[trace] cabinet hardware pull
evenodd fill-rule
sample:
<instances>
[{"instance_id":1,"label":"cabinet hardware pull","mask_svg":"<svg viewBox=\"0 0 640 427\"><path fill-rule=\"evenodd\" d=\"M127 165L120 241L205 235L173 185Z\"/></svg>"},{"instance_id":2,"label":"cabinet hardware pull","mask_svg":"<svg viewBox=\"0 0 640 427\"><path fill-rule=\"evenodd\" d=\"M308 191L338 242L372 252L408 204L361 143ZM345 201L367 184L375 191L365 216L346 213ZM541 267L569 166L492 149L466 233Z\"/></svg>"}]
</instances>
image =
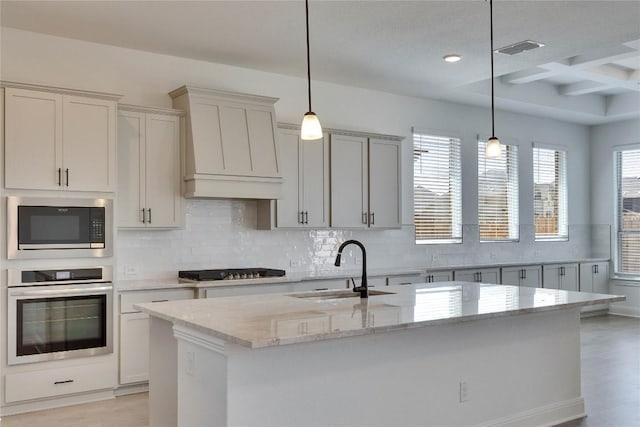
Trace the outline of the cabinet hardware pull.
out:
<instances>
[{"instance_id":1,"label":"cabinet hardware pull","mask_svg":"<svg viewBox=\"0 0 640 427\"><path fill-rule=\"evenodd\" d=\"M144 224L146 223L146 219L145 210L144 207L142 210L141 208L142 218L141 222Z\"/></svg>"},{"instance_id":2,"label":"cabinet hardware pull","mask_svg":"<svg viewBox=\"0 0 640 427\"><path fill-rule=\"evenodd\" d=\"M329 290L329 288L318 288L314 289L314 291L322 291Z\"/></svg>"},{"instance_id":3,"label":"cabinet hardware pull","mask_svg":"<svg viewBox=\"0 0 640 427\"><path fill-rule=\"evenodd\" d=\"M304 224L308 224L308 211L305 211L304 213L305 221L304 219Z\"/></svg>"},{"instance_id":4,"label":"cabinet hardware pull","mask_svg":"<svg viewBox=\"0 0 640 427\"><path fill-rule=\"evenodd\" d=\"M148 223L150 224L152 223L151 208L148 208Z\"/></svg>"},{"instance_id":5,"label":"cabinet hardware pull","mask_svg":"<svg viewBox=\"0 0 640 427\"><path fill-rule=\"evenodd\" d=\"M304 224L304 211L299 211L299 216L298 223L303 224Z\"/></svg>"},{"instance_id":6,"label":"cabinet hardware pull","mask_svg":"<svg viewBox=\"0 0 640 427\"><path fill-rule=\"evenodd\" d=\"M600 265L596 264L594 266L594 273L597 274L599 273L599 266Z\"/></svg>"},{"instance_id":7,"label":"cabinet hardware pull","mask_svg":"<svg viewBox=\"0 0 640 427\"><path fill-rule=\"evenodd\" d=\"M153 303L162 302L166 302L170 300L167 299L163 299L159 300L154 300L150 301Z\"/></svg>"},{"instance_id":8,"label":"cabinet hardware pull","mask_svg":"<svg viewBox=\"0 0 640 427\"><path fill-rule=\"evenodd\" d=\"M367 224L367 220L368 214L367 212L363 212L362 215L362 222L363 224Z\"/></svg>"},{"instance_id":9,"label":"cabinet hardware pull","mask_svg":"<svg viewBox=\"0 0 640 427\"><path fill-rule=\"evenodd\" d=\"M70 379L71 380L55 381L54 384L55 385L70 383L74 382L74 380Z\"/></svg>"},{"instance_id":10,"label":"cabinet hardware pull","mask_svg":"<svg viewBox=\"0 0 640 427\"><path fill-rule=\"evenodd\" d=\"M527 273L526 269L523 269L523 279L526 279L527 275Z\"/></svg>"},{"instance_id":11,"label":"cabinet hardware pull","mask_svg":"<svg viewBox=\"0 0 640 427\"><path fill-rule=\"evenodd\" d=\"M375 223L375 214L373 211L371 214L371 225L374 225Z\"/></svg>"},{"instance_id":12,"label":"cabinet hardware pull","mask_svg":"<svg viewBox=\"0 0 640 427\"><path fill-rule=\"evenodd\" d=\"M58 173L57 185L59 186L63 185L61 183L61 172L62 172L61 168L58 168L57 174Z\"/></svg>"},{"instance_id":13,"label":"cabinet hardware pull","mask_svg":"<svg viewBox=\"0 0 640 427\"><path fill-rule=\"evenodd\" d=\"M564 266L561 266L560 269L560 275L563 276L565 275L565 270Z\"/></svg>"},{"instance_id":14,"label":"cabinet hardware pull","mask_svg":"<svg viewBox=\"0 0 640 427\"><path fill-rule=\"evenodd\" d=\"M66 185L68 188L69 184L69 170L67 167L65 170Z\"/></svg>"}]
</instances>

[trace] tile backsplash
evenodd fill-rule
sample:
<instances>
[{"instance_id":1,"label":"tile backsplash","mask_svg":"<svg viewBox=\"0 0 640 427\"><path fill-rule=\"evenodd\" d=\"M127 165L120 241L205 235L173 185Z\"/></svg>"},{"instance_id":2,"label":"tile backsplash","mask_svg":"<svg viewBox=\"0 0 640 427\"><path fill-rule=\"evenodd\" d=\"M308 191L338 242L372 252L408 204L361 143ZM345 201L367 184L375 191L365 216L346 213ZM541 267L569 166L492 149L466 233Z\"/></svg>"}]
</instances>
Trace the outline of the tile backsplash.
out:
<instances>
[{"instance_id":1,"label":"tile backsplash","mask_svg":"<svg viewBox=\"0 0 640 427\"><path fill-rule=\"evenodd\" d=\"M319 273L336 269L333 264L338 247L344 240L358 239L366 246L368 268L415 268L442 267L519 262L559 261L592 257L592 235L605 240L608 235L608 227L580 226L570 226L570 242L533 243L533 226L521 226L520 242L507 243L480 243L477 238L478 225L463 225L464 244L418 245L414 243L413 226L407 225L398 230L332 230L325 229L303 230L257 230L256 202L249 200L201 200L191 199L185 201L185 229L164 231L140 230L119 230L117 241L117 279L165 279L177 277L177 271L186 269L259 267L280 268L290 272ZM349 246L343 256L346 267L357 268L362 259L358 247Z\"/></svg>"}]
</instances>

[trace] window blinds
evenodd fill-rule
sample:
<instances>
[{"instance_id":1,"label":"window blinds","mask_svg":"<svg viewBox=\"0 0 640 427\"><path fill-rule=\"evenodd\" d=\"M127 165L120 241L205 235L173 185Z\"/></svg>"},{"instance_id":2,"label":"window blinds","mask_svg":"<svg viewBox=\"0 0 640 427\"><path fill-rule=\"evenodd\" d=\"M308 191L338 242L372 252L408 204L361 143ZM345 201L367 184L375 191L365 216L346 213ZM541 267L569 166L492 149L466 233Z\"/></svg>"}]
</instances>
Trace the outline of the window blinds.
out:
<instances>
[{"instance_id":1,"label":"window blinds","mask_svg":"<svg viewBox=\"0 0 640 427\"><path fill-rule=\"evenodd\" d=\"M458 243L462 241L461 211L461 139L430 135L414 132L413 140L414 144L414 216L416 243Z\"/></svg>"},{"instance_id":2,"label":"window blinds","mask_svg":"<svg viewBox=\"0 0 640 427\"><path fill-rule=\"evenodd\" d=\"M567 240L568 234L567 189L566 166L566 151L554 149L533 147L534 205L535 240Z\"/></svg>"},{"instance_id":3,"label":"window blinds","mask_svg":"<svg viewBox=\"0 0 640 427\"><path fill-rule=\"evenodd\" d=\"M518 147L514 145L503 145L501 157L487 158L485 154L486 141L478 141L478 220L480 241L508 241L519 240L519 226L518 219L519 215L518 194Z\"/></svg>"},{"instance_id":4,"label":"window blinds","mask_svg":"<svg viewBox=\"0 0 640 427\"><path fill-rule=\"evenodd\" d=\"M640 275L640 149L616 152L617 194L618 228L618 250L617 273L626 274Z\"/></svg>"}]
</instances>

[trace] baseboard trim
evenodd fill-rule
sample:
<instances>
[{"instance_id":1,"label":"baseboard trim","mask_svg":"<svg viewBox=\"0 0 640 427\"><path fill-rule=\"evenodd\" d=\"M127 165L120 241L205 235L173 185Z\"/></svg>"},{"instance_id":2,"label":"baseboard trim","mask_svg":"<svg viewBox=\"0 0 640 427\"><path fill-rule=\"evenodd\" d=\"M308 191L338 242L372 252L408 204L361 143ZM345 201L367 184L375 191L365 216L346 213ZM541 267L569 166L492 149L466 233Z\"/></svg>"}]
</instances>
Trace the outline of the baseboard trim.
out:
<instances>
[{"instance_id":1,"label":"baseboard trim","mask_svg":"<svg viewBox=\"0 0 640 427\"><path fill-rule=\"evenodd\" d=\"M114 391L110 389L103 391L84 393L56 398L49 398L21 403L16 403L7 405L0 408L0 415L5 416L35 411L62 407L86 403L115 398Z\"/></svg>"},{"instance_id":2,"label":"baseboard trim","mask_svg":"<svg viewBox=\"0 0 640 427\"><path fill-rule=\"evenodd\" d=\"M617 304L611 306L609 310L609 314L614 315L618 315L623 316L640 318L640 307L628 306L621 306Z\"/></svg>"},{"instance_id":3,"label":"baseboard trim","mask_svg":"<svg viewBox=\"0 0 640 427\"><path fill-rule=\"evenodd\" d=\"M584 401L582 397L551 404L514 414L475 425L474 427L549 427L573 420L585 417L586 415Z\"/></svg>"},{"instance_id":4,"label":"baseboard trim","mask_svg":"<svg viewBox=\"0 0 640 427\"><path fill-rule=\"evenodd\" d=\"M121 386L113 391L116 397L121 396L139 393L145 392L149 392L149 386L148 382L146 382L137 384Z\"/></svg>"}]
</instances>

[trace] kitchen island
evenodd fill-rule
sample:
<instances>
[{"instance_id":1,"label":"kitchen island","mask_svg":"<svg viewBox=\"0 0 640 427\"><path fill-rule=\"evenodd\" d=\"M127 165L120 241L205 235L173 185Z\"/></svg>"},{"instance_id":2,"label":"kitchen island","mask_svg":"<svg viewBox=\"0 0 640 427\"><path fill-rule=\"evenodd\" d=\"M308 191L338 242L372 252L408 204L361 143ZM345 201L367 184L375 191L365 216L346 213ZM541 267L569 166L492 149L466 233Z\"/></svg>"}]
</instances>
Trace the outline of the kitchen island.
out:
<instances>
[{"instance_id":1,"label":"kitchen island","mask_svg":"<svg viewBox=\"0 0 640 427\"><path fill-rule=\"evenodd\" d=\"M264 426L411 426L520 426L551 425L586 415L580 388L580 307L621 300L625 297L546 289L459 282L384 287L364 300L346 290L262 295L141 304L137 307L151 315L150 366L150 425L190 427L220 425Z\"/></svg>"}]
</instances>

